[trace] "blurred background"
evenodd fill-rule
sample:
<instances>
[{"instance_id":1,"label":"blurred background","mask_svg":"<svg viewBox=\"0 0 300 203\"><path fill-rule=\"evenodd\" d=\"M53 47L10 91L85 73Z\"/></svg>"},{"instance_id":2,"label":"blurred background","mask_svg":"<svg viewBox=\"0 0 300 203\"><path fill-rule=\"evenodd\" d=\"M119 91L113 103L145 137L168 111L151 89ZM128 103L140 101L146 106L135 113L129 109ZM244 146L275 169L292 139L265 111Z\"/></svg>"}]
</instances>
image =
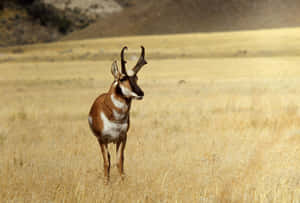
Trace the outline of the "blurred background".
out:
<instances>
[{"instance_id":1,"label":"blurred background","mask_svg":"<svg viewBox=\"0 0 300 203\"><path fill-rule=\"evenodd\" d=\"M162 0L158 1L140 0L89 0L85 1L79 0L0 0L0 46L21 45L42 42L50 42L64 39L71 40L76 39L95 38L113 36L123 36L157 34L180 33L225 31L248 30L270 28L295 27L300 25L300 1L296 0L195 0Z\"/></svg>"}]
</instances>

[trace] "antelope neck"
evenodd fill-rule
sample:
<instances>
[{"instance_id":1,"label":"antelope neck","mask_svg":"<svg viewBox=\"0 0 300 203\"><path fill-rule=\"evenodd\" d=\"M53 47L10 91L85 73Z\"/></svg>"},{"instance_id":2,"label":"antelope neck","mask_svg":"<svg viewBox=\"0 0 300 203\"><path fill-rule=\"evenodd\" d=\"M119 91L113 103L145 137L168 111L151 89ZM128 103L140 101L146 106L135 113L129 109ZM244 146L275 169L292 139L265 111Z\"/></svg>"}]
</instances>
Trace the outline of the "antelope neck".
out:
<instances>
[{"instance_id":1,"label":"antelope neck","mask_svg":"<svg viewBox=\"0 0 300 203\"><path fill-rule=\"evenodd\" d=\"M128 99L123 96L119 88L116 82L115 81L111 88L109 92L111 102L116 109L116 110L124 113L129 111L129 107L131 102L131 99Z\"/></svg>"}]
</instances>

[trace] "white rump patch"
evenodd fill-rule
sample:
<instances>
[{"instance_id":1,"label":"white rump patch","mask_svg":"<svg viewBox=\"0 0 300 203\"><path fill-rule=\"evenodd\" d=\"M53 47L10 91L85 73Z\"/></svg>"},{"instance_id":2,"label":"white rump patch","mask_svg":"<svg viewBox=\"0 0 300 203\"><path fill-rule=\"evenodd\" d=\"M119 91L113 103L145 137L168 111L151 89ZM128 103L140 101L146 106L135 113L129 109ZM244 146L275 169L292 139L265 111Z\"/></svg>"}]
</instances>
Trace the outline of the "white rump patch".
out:
<instances>
[{"instance_id":1,"label":"white rump patch","mask_svg":"<svg viewBox=\"0 0 300 203\"><path fill-rule=\"evenodd\" d=\"M123 111L127 111L128 107L126 103L120 101L115 98L114 94L112 94L111 97L112 102L114 105L116 107L122 110Z\"/></svg>"},{"instance_id":2,"label":"white rump patch","mask_svg":"<svg viewBox=\"0 0 300 203\"><path fill-rule=\"evenodd\" d=\"M108 119L106 115L102 112L100 113L100 117L103 122L103 127L102 134L106 139L107 137L108 141L113 142L117 140L123 135L127 132L128 128L128 117L125 119L123 123L116 123Z\"/></svg>"},{"instance_id":3,"label":"white rump patch","mask_svg":"<svg viewBox=\"0 0 300 203\"><path fill-rule=\"evenodd\" d=\"M88 116L88 121L91 126L93 124L93 120L91 116Z\"/></svg>"}]
</instances>

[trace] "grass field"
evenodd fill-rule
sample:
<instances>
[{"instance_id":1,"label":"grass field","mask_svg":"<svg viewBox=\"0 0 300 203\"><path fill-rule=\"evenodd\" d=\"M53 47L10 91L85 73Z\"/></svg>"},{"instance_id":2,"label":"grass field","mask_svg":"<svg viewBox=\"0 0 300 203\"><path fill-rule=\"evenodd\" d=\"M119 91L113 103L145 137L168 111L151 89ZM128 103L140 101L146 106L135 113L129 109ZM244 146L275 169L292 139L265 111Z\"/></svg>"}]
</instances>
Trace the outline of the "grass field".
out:
<instances>
[{"instance_id":1,"label":"grass field","mask_svg":"<svg viewBox=\"0 0 300 203\"><path fill-rule=\"evenodd\" d=\"M300 29L283 29L244 32L134 37L65 42L0 49L0 202L300 202L300 196L300 95ZM112 59L116 58L123 45L129 45L128 64L134 65L141 43L146 47L146 57L149 63L139 74L139 83L146 95L143 101L134 101L131 114L131 127L125 152L125 165L126 179L121 181L114 165L111 172L111 182L107 185L103 184L102 160L98 145L88 126L87 115L92 102L100 93L107 91L112 81L110 70ZM109 151L114 152L113 144ZM112 161L116 160L113 152Z\"/></svg>"}]
</instances>

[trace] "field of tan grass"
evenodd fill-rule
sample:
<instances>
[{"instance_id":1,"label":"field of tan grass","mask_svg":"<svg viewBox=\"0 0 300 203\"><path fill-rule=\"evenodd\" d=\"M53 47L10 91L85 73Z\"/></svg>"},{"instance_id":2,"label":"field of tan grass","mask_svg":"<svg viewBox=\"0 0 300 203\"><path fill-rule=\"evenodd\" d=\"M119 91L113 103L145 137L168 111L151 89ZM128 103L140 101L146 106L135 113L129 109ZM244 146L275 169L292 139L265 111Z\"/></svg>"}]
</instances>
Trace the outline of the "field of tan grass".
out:
<instances>
[{"instance_id":1,"label":"field of tan grass","mask_svg":"<svg viewBox=\"0 0 300 203\"><path fill-rule=\"evenodd\" d=\"M117 38L16 47L0 50L0 116L0 202L300 202L300 111L300 66L298 29L194 35L159 36L147 37ZM110 70L111 60L125 43L129 46L129 66L134 64L136 58L133 53L138 52L140 43L145 45L149 63L139 74L139 83L145 93L145 100L133 102L131 114L131 127L125 152L125 180L121 181L114 165L111 172L111 182L107 185L103 184L102 160L98 145L88 126L87 115L92 102L100 93L107 91L112 81ZM91 53L96 50L109 54L93 58L79 57L85 53ZM205 55L207 47L218 47L218 54ZM234 54L245 49L249 51L240 57ZM208 40L205 45L197 48L194 44ZM260 35L259 43L253 39ZM280 39L289 41L281 44ZM109 151L114 152L113 144ZM116 160L113 152L112 161Z\"/></svg>"}]
</instances>

